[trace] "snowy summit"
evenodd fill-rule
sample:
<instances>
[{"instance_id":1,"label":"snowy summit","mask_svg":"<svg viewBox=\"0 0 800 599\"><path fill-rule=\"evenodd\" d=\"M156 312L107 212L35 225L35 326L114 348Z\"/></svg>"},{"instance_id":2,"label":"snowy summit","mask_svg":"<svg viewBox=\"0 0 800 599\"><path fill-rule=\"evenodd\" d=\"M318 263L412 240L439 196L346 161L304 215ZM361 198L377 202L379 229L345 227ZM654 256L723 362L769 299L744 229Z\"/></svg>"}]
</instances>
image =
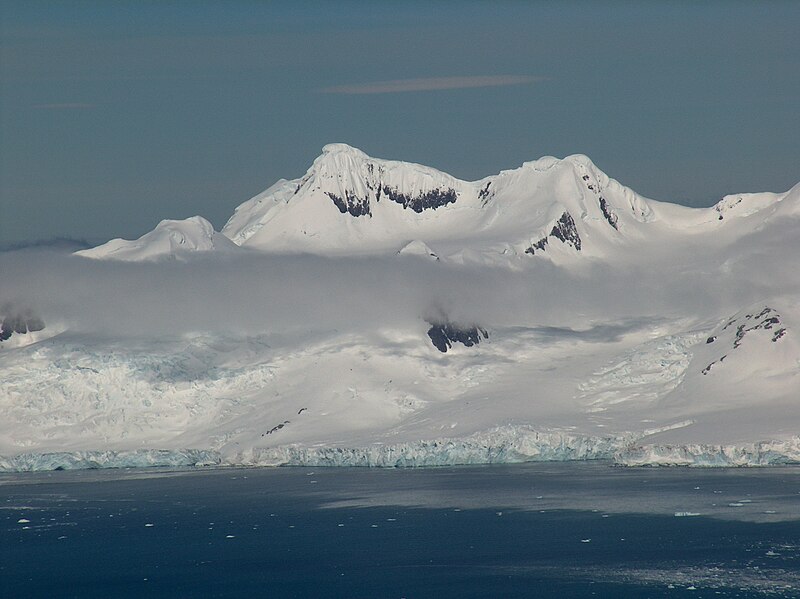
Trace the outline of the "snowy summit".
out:
<instances>
[{"instance_id":1,"label":"snowy summit","mask_svg":"<svg viewBox=\"0 0 800 599\"><path fill-rule=\"evenodd\" d=\"M537 460L612 459L622 464L753 465L800 461L800 273L800 184L787 192L726 195L714 207L697 209L646 199L600 171L587 156L546 157L471 183L419 164L373 158L345 144L329 144L302 177L280 181L237 207L219 233L203 217L165 221L135 241L116 239L67 259L59 294L47 294L48 278L22 266L0 298L0 373L5 387L0 399L6 417L0 428L0 468L9 470L159 464L284 464L409 466ZM131 288L119 301L105 301L110 287Z\"/></svg>"}]
</instances>

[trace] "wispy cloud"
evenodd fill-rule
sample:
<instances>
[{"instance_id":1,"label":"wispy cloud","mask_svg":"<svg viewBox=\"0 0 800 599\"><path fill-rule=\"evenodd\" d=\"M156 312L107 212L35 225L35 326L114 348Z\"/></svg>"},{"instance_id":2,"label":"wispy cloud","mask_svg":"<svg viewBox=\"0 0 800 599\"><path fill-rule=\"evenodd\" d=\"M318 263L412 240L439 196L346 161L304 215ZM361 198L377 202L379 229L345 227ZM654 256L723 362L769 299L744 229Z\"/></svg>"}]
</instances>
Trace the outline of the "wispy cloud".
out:
<instances>
[{"instance_id":1,"label":"wispy cloud","mask_svg":"<svg viewBox=\"0 0 800 599\"><path fill-rule=\"evenodd\" d=\"M381 94L462 89L506 86L528 84L542 80L545 78L523 75L497 75L493 76L466 76L442 77L391 80L329 87L318 90L322 93L355 95L368 94Z\"/></svg>"},{"instance_id":2,"label":"wispy cloud","mask_svg":"<svg viewBox=\"0 0 800 599\"><path fill-rule=\"evenodd\" d=\"M46 103L33 105L37 109L54 110L88 109L94 108L98 105L90 103L84 103L75 102L71 103Z\"/></svg>"}]
</instances>

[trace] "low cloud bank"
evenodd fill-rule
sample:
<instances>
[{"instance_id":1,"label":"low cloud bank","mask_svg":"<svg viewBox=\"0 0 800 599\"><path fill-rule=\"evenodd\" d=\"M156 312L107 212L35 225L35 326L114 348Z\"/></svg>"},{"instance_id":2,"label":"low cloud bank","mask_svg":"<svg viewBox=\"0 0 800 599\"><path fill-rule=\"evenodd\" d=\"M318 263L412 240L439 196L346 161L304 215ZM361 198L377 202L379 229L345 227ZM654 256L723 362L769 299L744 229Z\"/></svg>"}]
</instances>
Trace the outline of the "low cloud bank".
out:
<instances>
[{"instance_id":1,"label":"low cloud bank","mask_svg":"<svg viewBox=\"0 0 800 599\"><path fill-rule=\"evenodd\" d=\"M0 252L0 306L9 303L33 308L46 323L61 324L77 332L114 336L172 336L200 332L247 334L323 329L354 331L390 327L419 326L426 318L492 327L509 326L557 327L585 331L601 323L621 323L612 333L623 334L628 324L662 316L689 315L701 304L709 316L726 316L725 293L713 293L698 280L687 279L667 289L661 272L622 273L601 265L573 274L544 261L524 270L479 266L455 266L411 258L390 257L357 259L324 258L313 256L197 256L185 262L131 263L92 260L45 250ZM738 296L736 306L746 299Z\"/></svg>"}]
</instances>

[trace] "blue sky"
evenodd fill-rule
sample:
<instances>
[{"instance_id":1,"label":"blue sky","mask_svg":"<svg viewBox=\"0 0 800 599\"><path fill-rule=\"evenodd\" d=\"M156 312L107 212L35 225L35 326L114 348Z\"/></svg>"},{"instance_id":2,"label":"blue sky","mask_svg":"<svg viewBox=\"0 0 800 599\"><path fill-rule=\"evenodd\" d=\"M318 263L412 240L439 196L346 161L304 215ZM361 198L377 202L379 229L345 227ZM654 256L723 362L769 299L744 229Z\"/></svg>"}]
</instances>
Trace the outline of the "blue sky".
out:
<instances>
[{"instance_id":1,"label":"blue sky","mask_svg":"<svg viewBox=\"0 0 800 599\"><path fill-rule=\"evenodd\" d=\"M465 179L476 179L545 155L588 154L606 173L650 198L707 206L725 194L743 191L784 191L800 180L800 47L798 2L514 2L233 2L3 2L0 45L0 245L64 236L99 242L114 237L139 237L162 219L204 215L219 229L237 205L281 178L300 177L327 142L344 141L374 156L425 163Z\"/></svg>"}]
</instances>

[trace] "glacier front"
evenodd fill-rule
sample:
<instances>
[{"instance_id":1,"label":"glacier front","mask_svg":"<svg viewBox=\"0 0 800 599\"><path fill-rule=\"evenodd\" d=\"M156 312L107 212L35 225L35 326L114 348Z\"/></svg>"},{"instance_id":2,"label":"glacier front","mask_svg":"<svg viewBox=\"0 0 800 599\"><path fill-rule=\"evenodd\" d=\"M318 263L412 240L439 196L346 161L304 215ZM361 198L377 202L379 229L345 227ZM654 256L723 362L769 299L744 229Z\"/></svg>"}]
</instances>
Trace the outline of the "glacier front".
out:
<instances>
[{"instance_id":1,"label":"glacier front","mask_svg":"<svg viewBox=\"0 0 800 599\"><path fill-rule=\"evenodd\" d=\"M302 177L281 181L239 206L219 233L205 219L167 220L135 241L116 240L73 256L40 250L0 252L0 470L147 466L283 465L406 467L547 460L604 459L627 465L737 466L794 463L800 461L800 268L800 185L784 193L737 194L701 210L645 199L600 171L587 157L543 158L471 183L421 165L373 158L344 144L330 144Z\"/></svg>"}]
</instances>

